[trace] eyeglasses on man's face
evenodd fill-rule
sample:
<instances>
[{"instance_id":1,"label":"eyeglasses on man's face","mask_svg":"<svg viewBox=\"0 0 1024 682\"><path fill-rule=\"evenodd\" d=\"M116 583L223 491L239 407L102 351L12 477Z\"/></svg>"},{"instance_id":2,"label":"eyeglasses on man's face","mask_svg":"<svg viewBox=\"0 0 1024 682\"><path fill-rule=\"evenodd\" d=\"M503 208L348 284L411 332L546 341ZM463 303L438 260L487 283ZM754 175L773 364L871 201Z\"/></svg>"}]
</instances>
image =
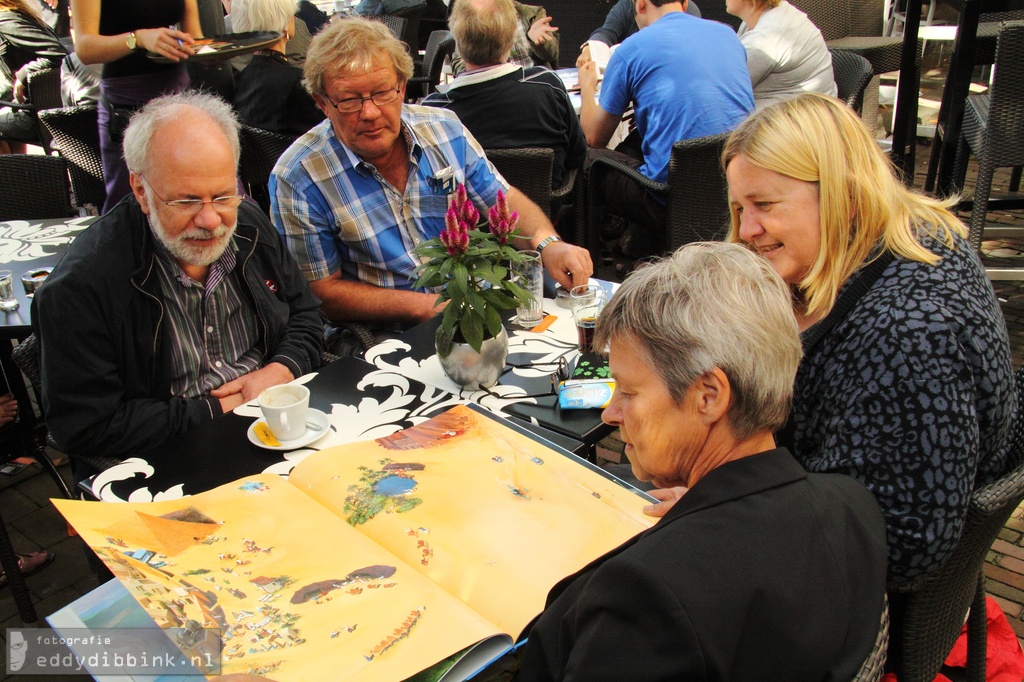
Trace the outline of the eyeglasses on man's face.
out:
<instances>
[{"instance_id":1,"label":"eyeglasses on man's face","mask_svg":"<svg viewBox=\"0 0 1024 682\"><path fill-rule=\"evenodd\" d=\"M198 214L206 204L210 204L219 212L223 213L237 209L243 199L243 195L226 195L215 197L210 200L194 199L188 199L166 200L156 192L152 185L145 177L140 175L159 200L173 210L180 214L189 216Z\"/></svg>"},{"instance_id":2,"label":"eyeglasses on man's face","mask_svg":"<svg viewBox=\"0 0 1024 682\"><path fill-rule=\"evenodd\" d=\"M353 113L361 111L366 101L372 101L376 106L380 107L392 103L398 99L401 89L401 83L392 88L372 93L368 96L362 97L355 97L342 99L335 102L325 95L324 98L340 113Z\"/></svg>"}]
</instances>

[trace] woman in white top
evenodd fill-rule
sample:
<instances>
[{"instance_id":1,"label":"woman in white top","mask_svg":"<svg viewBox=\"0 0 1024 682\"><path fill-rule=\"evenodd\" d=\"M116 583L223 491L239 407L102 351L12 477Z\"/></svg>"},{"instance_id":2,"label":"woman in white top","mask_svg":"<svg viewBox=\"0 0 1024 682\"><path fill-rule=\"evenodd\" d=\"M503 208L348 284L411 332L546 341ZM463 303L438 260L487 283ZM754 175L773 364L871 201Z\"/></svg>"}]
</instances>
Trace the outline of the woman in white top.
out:
<instances>
[{"instance_id":1,"label":"woman in white top","mask_svg":"<svg viewBox=\"0 0 1024 682\"><path fill-rule=\"evenodd\" d=\"M728 13L741 19L738 35L746 50L756 109L760 109L805 92L817 92L834 96L837 92L833 74L831 56L819 29L800 11L785 0L726 0L726 9Z\"/></svg>"}]
</instances>

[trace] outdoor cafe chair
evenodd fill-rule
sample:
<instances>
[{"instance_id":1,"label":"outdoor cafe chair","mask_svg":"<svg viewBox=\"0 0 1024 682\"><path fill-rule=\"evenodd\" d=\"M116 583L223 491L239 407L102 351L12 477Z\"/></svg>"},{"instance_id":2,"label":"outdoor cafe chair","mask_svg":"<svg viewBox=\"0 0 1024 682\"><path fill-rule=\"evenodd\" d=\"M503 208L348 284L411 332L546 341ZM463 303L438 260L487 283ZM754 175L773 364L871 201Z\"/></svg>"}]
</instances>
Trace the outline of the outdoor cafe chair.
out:
<instances>
[{"instance_id":1,"label":"outdoor cafe chair","mask_svg":"<svg viewBox=\"0 0 1024 682\"><path fill-rule=\"evenodd\" d=\"M852 51L835 49L830 49L834 78L837 88L837 97L845 102L848 106L859 114L862 112L864 92L873 75L870 63L862 56Z\"/></svg>"},{"instance_id":2,"label":"outdoor cafe chair","mask_svg":"<svg viewBox=\"0 0 1024 682\"><path fill-rule=\"evenodd\" d=\"M436 91L440 81L445 60L451 58L455 48L455 39L449 30L437 30L432 32L428 38L422 62L417 64L417 74L409 79L409 87L407 91L407 99L420 99Z\"/></svg>"},{"instance_id":3,"label":"outdoor cafe chair","mask_svg":"<svg viewBox=\"0 0 1024 682\"><path fill-rule=\"evenodd\" d=\"M899 654L892 663L900 682L933 682L962 630L966 616L967 630L967 682L983 682L986 678L986 650L987 624L983 565L987 552L1010 516L1024 499L1024 421L1021 408L1024 403L1024 367L1015 373L1018 408L1011 436L1010 471L1001 478L971 493L966 521L959 540L951 555L939 570L920 581L909 585L890 586L890 605L899 602L901 617L895 620L890 636Z\"/></svg>"},{"instance_id":4,"label":"outdoor cafe chair","mask_svg":"<svg viewBox=\"0 0 1024 682\"><path fill-rule=\"evenodd\" d=\"M601 253L600 227L605 213L604 200L596 188L605 186L602 178L612 173L625 174L650 191L664 197L666 201L665 222L659 252L670 253L685 244L697 241L723 240L728 230L729 216L726 181L720 158L729 133L722 133L717 135L674 142L672 149L667 183L657 183L647 178L634 169L617 161L602 157L597 158L591 166L587 190L586 231L586 244L595 263L600 261Z\"/></svg>"},{"instance_id":5,"label":"outdoor cafe chair","mask_svg":"<svg viewBox=\"0 0 1024 682\"><path fill-rule=\"evenodd\" d=\"M39 119L52 138L52 146L68 163L74 206L81 208L91 205L98 210L103 206L106 196L102 164L99 148L98 108L95 104L43 110L38 112Z\"/></svg>"},{"instance_id":6,"label":"outdoor cafe chair","mask_svg":"<svg viewBox=\"0 0 1024 682\"><path fill-rule=\"evenodd\" d=\"M67 163L62 157L34 154L5 154L0 156L0 199L0 220L31 220L71 216L75 214L72 208Z\"/></svg>"},{"instance_id":7,"label":"outdoor cafe chair","mask_svg":"<svg viewBox=\"0 0 1024 682\"><path fill-rule=\"evenodd\" d=\"M993 76L988 92L968 96L964 110L963 120L954 169L954 178L961 189L967 172L969 157L973 154L979 164L969 223L969 240L976 250L980 248L986 226L986 214L988 210L993 178L997 168L1024 166L1024 43L1024 21L1004 22L998 35ZM986 269L993 279L1024 278L1024 270L1009 268ZM1020 235L1021 228L1001 228L990 230L989 235ZM1019 170L1015 176L1017 183L1011 182L1010 191L1015 193L1019 188Z\"/></svg>"}]
</instances>

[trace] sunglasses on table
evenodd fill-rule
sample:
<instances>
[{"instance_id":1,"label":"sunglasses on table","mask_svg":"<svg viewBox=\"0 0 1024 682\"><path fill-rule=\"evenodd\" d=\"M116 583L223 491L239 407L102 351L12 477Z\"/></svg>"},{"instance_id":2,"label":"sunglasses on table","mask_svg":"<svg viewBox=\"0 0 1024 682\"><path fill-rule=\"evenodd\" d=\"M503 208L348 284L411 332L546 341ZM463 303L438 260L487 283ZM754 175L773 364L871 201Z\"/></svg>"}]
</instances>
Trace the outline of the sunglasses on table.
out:
<instances>
[{"instance_id":1,"label":"sunglasses on table","mask_svg":"<svg viewBox=\"0 0 1024 682\"><path fill-rule=\"evenodd\" d=\"M523 369L540 370L545 372L549 381L549 386L546 392L540 393L517 394L506 396L500 396L487 389L482 389L495 398L538 398L558 395L558 386L560 382L568 380L571 376L570 366L564 357L559 357L557 361L530 363L507 363L502 373L503 376L516 369Z\"/></svg>"}]
</instances>

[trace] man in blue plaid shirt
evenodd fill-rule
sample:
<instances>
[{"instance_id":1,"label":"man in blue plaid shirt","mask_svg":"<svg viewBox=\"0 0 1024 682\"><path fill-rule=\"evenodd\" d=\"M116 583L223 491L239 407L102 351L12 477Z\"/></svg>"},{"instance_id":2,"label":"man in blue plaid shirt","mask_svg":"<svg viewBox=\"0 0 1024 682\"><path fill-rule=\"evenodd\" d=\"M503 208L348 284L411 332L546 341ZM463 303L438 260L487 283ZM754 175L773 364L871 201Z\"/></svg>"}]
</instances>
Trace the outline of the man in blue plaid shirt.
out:
<instances>
[{"instance_id":1,"label":"man in blue plaid shirt","mask_svg":"<svg viewBox=\"0 0 1024 682\"><path fill-rule=\"evenodd\" d=\"M587 282L593 270L588 251L561 241L543 211L496 172L473 137L452 112L403 104L407 78L412 74L412 64L405 47L379 22L355 18L336 21L316 36L307 54L304 74L306 86L328 118L301 137L280 157L270 181L272 219L332 321L367 321L382 328L398 329L427 320L438 312L435 293L412 290L418 258L409 252L416 245L440 234L449 202L458 184L465 184L469 196L483 213L495 203L498 190L506 192L510 209L520 212L521 248L539 248L547 273L567 287Z\"/></svg>"}]
</instances>

